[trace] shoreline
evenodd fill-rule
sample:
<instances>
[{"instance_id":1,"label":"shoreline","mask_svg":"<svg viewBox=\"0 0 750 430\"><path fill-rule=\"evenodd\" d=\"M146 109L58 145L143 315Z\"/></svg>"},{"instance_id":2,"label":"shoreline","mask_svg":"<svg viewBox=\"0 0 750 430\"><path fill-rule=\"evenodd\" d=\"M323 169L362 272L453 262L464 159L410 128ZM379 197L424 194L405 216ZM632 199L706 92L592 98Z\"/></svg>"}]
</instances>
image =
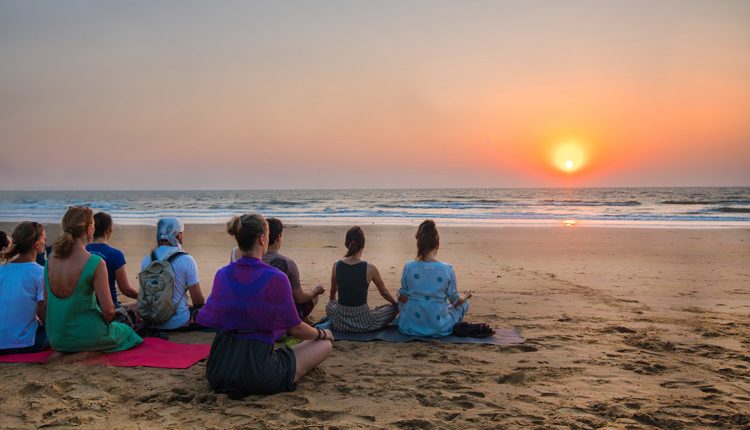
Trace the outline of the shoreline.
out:
<instances>
[{"instance_id":1,"label":"shoreline","mask_svg":"<svg viewBox=\"0 0 750 430\"><path fill-rule=\"evenodd\" d=\"M750 229L750 221L683 221L677 222L655 221L616 221L573 219L554 219L534 220L526 219L473 221L432 218L437 224L439 228L535 228L601 228L624 229L660 229L701 230ZM281 219L285 226L316 227L341 227L358 225L363 226L392 227L417 227L425 218L402 220L374 219L370 218L345 218L313 220L261 214L267 217L275 217ZM206 219L184 218L177 216L186 225L224 226L231 217ZM0 230L8 232L7 228L24 221L38 221L46 226L57 224L59 220L41 219L30 217L11 220L0 220ZM113 216L115 225L138 227L155 227L159 218L145 220L125 220Z\"/></svg>"}]
</instances>

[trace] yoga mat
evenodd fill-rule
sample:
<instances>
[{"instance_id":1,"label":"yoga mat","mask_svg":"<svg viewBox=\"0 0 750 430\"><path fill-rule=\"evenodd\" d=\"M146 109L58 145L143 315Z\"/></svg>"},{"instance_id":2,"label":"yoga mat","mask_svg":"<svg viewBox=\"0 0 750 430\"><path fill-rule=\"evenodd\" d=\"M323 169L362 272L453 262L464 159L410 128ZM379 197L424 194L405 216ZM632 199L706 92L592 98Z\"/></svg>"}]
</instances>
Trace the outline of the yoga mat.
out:
<instances>
[{"instance_id":1,"label":"yoga mat","mask_svg":"<svg viewBox=\"0 0 750 430\"><path fill-rule=\"evenodd\" d=\"M0 363L46 363L53 352L50 348L46 350L34 353L0 355Z\"/></svg>"},{"instance_id":2,"label":"yoga mat","mask_svg":"<svg viewBox=\"0 0 750 430\"><path fill-rule=\"evenodd\" d=\"M135 367L139 366L159 368L186 369L208 356L210 351L210 344L180 344L153 337L146 337L142 344L129 350L112 353L104 353L96 357L80 361L85 364L98 364L119 367Z\"/></svg>"},{"instance_id":3,"label":"yoga mat","mask_svg":"<svg viewBox=\"0 0 750 430\"><path fill-rule=\"evenodd\" d=\"M415 341L434 342L458 344L458 343L479 344L510 345L522 344L525 340L517 329L495 329L496 334L492 336L484 338L459 337L455 336L435 337L430 337L414 336L401 334L396 326L388 326L380 330L362 333L347 333L333 332L336 341L343 340L363 342L375 341L378 340L388 342L406 342Z\"/></svg>"}]
</instances>

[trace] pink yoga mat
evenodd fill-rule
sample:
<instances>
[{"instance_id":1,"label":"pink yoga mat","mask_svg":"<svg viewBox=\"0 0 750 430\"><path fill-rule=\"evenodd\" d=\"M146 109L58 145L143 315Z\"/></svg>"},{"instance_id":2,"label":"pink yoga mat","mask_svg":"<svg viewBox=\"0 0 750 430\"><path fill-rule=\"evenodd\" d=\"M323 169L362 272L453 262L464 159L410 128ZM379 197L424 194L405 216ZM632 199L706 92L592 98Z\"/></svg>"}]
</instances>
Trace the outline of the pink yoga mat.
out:
<instances>
[{"instance_id":1,"label":"pink yoga mat","mask_svg":"<svg viewBox=\"0 0 750 430\"><path fill-rule=\"evenodd\" d=\"M170 342L159 338L147 337L142 344L129 350L99 355L100 356L80 361L86 364L98 364L119 367L134 367L139 366L161 368L186 369L208 356L210 351L210 344L182 344Z\"/></svg>"},{"instance_id":2,"label":"pink yoga mat","mask_svg":"<svg viewBox=\"0 0 750 430\"><path fill-rule=\"evenodd\" d=\"M95 364L119 367L135 367L139 366L161 368L186 369L208 356L210 351L210 344L179 344L157 338L147 337L142 344L129 350L112 353L102 353L92 358L81 359L78 363L85 364ZM46 363L54 351L46 350L41 352L28 354L17 354L0 356L0 363Z\"/></svg>"},{"instance_id":3,"label":"pink yoga mat","mask_svg":"<svg viewBox=\"0 0 750 430\"><path fill-rule=\"evenodd\" d=\"M46 363L53 352L50 348L44 351L33 353L4 355L0 356L0 363Z\"/></svg>"}]
</instances>

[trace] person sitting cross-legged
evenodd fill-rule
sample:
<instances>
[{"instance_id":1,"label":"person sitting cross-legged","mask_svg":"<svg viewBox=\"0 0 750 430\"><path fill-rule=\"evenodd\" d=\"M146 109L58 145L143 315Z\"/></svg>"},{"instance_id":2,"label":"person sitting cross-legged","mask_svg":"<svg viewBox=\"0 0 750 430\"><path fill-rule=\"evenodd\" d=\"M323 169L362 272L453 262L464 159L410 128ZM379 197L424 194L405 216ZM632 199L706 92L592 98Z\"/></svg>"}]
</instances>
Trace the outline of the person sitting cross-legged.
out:
<instances>
[{"instance_id":1,"label":"person sitting cross-legged","mask_svg":"<svg viewBox=\"0 0 750 430\"><path fill-rule=\"evenodd\" d=\"M365 235L360 227L352 227L346 234L345 242L347 252L344 258L335 263L332 269L330 299L326 308L326 313L331 322L332 329L336 331L353 333L377 330L389 324L395 317L398 312L396 301L386 287L377 268L372 264L362 259L365 243ZM367 295L370 283L374 283L382 298L391 304L377 306L371 309L368 305Z\"/></svg>"},{"instance_id":2,"label":"person sitting cross-legged","mask_svg":"<svg viewBox=\"0 0 750 430\"><path fill-rule=\"evenodd\" d=\"M217 329L211 348L206 370L207 381L217 393L226 393L232 398L241 398L249 394L270 394L295 390L297 382L307 373L328 358L332 350L333 336L330 331L313 328L301 320L294 305L291 288L287 276L277 269L264 263L261 259L268 247L269 229L264 217L254 214L247 214L235 217L227 225L227 232L235 238L242 254L239 259L218 270L215 276L212 291L205 305L198 313L197 320L199 324ZM274 348L275 341L287 334L304 341L292 347Z\"/></svg>"}]
</instances>

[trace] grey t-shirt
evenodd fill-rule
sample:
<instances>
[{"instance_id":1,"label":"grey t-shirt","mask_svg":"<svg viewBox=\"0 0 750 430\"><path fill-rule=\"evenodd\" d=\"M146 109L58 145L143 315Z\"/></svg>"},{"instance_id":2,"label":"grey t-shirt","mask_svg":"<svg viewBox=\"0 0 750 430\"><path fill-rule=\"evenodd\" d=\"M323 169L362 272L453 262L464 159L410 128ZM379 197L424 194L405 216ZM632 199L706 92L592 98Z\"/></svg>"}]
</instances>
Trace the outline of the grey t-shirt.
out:
<instances>
[{"instance_id":1,"label":"grey t-shirt","mask_svg":"<svg viewBox=\"0 0 750 430\"><path fill-rule=\"evenodd\" d=\"M292 289L297 289L301 288L299 272L296 263L290 258L282 255L274 251L268 251L262 258L263 262L278 268L282 266L281 270L286 273L289 279ZM279 261L275 262L273 260L280 260L284 262L279 265ZM286 266L286 270L282 270L284 265Z\"/></svg>"}]
</instances>

